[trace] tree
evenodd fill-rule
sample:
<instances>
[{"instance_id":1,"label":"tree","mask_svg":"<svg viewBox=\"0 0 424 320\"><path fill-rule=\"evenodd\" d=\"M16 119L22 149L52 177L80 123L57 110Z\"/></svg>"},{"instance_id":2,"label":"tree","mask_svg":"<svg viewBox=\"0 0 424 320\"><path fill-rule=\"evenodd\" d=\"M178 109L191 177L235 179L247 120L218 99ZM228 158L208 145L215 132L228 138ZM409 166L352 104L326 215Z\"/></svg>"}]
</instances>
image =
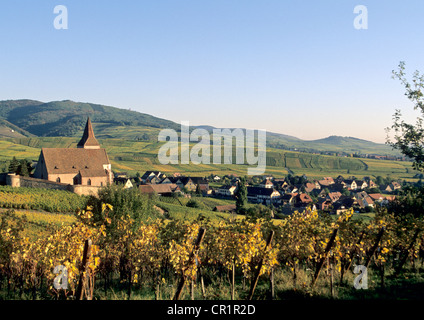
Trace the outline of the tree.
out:
<instances>
[{"instance_id":1,"label":"tree","mask_svg":"<svg viewBox=\"0 0 424 320\"><path fill-rule=\"evenodd\" d=\"M28 168L25 162L21 161L20 162L19 168L18 170L18 174L22 176L29 176L29 173Z\"/></svg>"},{"instance_id":2,"label":"tree","mask_svg":"<svg viewBox=\"0 0 424 320\"><path fill-rule=\"evenodd\" d=\"M381 176L377 176L376 179L376 183L379 187L385 184L384 178Z\"/></svg>"},{"instance_id":3,"label":"tree","mask_svg":"<svg viewBox=\"0 0 424 320\"><path fill-rule=\"evenodd\" d=\"M202 194L201 187L200 189L200 184L197 184L195 194L199 196L203 195Z\"/></svg>"},{"instance_id":4,"label":"tree","mask_svg":"<svg viewBox=\"0 0 424 320\"><path fill-rule=\"evenodd\" d=\"M409 82L405 75L405 62L399 62L398 71L392 71L393 77L394 79L398 79L404 86L406 91L405 95L414 105L414 110L419 111L415 124L411 124L402 119L401 111L398 108L393 116L393 126L386 128L387 136L387 143L395 149L397 149L404 155L412 159L413 163L413 167L415 170L424 171L424 129L423 125L424 117L424 75L422 75L417 71L415 71L412 77L412 83ZM388 136L393 133L393 137Z\"/></svg>"},{"instance_id":5,"label":"tree","mask_svg":"<svg viewBox=\"0 0 424 320\"><path fill-rule=\"evenodd\" d=\"M28 160L24 159L20 160L17 160L14 156L10 163L8 168L9 172L17 174L23 176L29 176L32 169L31 164Z\"/></svg>"},{"instance_id":6,"label":"tree","mask_svg":"<svg viewBox=\"0 0 424 320\"><path fill-rule=\"evenodd\" d=\"M113 235L115 235L115 229L120 219L129 217L135 220L134 227L137 227L141 221L146 221L150 218L158 218L161 216L154 207L155 201L154 197L143 194L136 188L126 189L121 185L110 185L99 190L98 197L90 196L88 200L88 206L92 206L93 217L93 221L102 224L106 219L110 218L111 222L108 227L108 232ZM113 208L106 217L103 208L103 204L110 204Z\"/></svg>"},{"instance_id":7,"label":"tree","mask_svg":"<svg viewBox=\"0 0 424 320\"><path fill-rule=\"evenodd\" d=\"M30 162L25 159L19 161L18 174L22 176L29 176L32 169Z\"/></svg>"},{"instance_id":8,"label":"tree","mask_svg":"<svg viewBox=\"0 0 424 320\"><path fill-rule=\"evenodd\" d=\"M200 208L200 205L196 200L190 199L187 203L186 205L187 207L196 208Z\"/></svg>"},{"instance_id":9,"label":"tree","mask_svg":"<svg viewBox=\"0 0 424 320\"><path fill-rule=\"evenodd\" d=\"M246 181L244 177L242 177L238 183L238 187L236 193L235 192L236 204L236 212L239 214L244 214L246 211L247 196L247 192Z\"/></svg>"},{"instance_id":10,"label":"tree","mask_svg":"<svg viewBox=\"0 0 424 320\"><path fill-rule=\"evenodd\" d=\"M270 208L266 206L261 204L258 204L246 210L246 215L249 221L250 220L254 221L257 219L264 219L268 220L272 219L273 215L273 210Z\"/></svg>"},{"instance_id":11,"label":"tree","mask_svg":"<svg viewBox=\"0 0 424 320\"><path fill-rule=\"evenodd\" d=\"M13 173L17 173L19 168L19 162L16 158L15 156L14 156L10 163L8 168L9 172Z\"/></svg>"},{"instance_id":12,"label":"tree","mask_svg":"<svg viewBox=\"0 0 424 320\"><path fill-rule=\"evenodd\" d=\"M424 172L424 129L423 125L424 117L424 75L419 74L419 71L415 71L412 76L412 83L409 82L405 74L405 62L400 61L397 71L392 70L393 78L399 80L405 88L405 96L413 103L413 107L419 114L416 119L416 124L411 124L406 122L402 118L401 112L398 108L393 116L393 126L386 128L387 136L387 144L398 150L404 155L413 160L413 169ZM391 205L389 210L403 217L411 215L415 217L423 217L422 209L424 202L424 188L405 188ZM393 133L393 137L388 136Z\"/></svg>"}]
</instances>

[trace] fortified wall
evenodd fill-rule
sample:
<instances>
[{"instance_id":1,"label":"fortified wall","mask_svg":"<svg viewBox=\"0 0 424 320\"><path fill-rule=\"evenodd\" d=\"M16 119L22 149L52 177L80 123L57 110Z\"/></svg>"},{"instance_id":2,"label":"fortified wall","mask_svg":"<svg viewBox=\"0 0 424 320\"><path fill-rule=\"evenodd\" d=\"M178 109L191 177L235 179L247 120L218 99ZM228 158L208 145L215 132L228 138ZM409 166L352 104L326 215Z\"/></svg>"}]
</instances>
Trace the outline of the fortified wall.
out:
<instances>
[{"instance_id":1,"label":"fortified wall","mask_svg":"<svg viewBox=\"0 0 424 320\"><path fill-rule=\"evenodd\" d=\"M79 195L89 195L98 196L98 192L100 187L95 186L77 185L73 185L55 182L42 179L38 179L30 177L26 177L14 174L7 174L5 181L7 185L14 187L39 188L60 190L69 191L75 193Z\"/></svg>"}]
</instances>

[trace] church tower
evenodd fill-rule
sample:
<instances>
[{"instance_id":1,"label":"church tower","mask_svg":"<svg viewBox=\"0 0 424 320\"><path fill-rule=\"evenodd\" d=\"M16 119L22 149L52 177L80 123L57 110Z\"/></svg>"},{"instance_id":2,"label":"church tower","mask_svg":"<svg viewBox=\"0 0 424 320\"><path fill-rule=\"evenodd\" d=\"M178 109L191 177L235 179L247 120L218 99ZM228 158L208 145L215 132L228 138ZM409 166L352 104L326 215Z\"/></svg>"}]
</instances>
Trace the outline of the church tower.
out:
<instances>
[{"instance_id":1,"label":"church tower","mask_svg":"<svg viewBox=\"0 0 424 320\"><path fill-rule=\"evenodd\" d=\"M92 149L100 149L100 145L95 137L90 119L88 117L87 121L83 136L82 137L77 146L77 148Z\"/></svg>"}]
</instances>

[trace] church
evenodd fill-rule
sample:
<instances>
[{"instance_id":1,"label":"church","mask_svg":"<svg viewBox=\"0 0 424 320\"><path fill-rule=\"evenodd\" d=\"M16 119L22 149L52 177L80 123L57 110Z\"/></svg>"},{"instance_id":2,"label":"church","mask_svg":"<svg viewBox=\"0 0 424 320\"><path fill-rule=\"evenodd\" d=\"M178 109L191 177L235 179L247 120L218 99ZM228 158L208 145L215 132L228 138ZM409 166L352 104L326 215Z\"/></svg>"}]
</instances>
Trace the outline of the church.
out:
<instances>
[{"instance_id":1,"label":"church","mask_svg":"<svg viewBox=\"0 0 424 320\"><path fill-rule=\"evenodd\" d=\"M34 178L46 180L54 182L72 185L93 186L102 187L113 183L113 174L111 168L111 164L105 149L101 148L100 145L95 137L90 118L88 118L83 135L76 148L42 148L33 176Z\"/></svg>"}]
</instances>

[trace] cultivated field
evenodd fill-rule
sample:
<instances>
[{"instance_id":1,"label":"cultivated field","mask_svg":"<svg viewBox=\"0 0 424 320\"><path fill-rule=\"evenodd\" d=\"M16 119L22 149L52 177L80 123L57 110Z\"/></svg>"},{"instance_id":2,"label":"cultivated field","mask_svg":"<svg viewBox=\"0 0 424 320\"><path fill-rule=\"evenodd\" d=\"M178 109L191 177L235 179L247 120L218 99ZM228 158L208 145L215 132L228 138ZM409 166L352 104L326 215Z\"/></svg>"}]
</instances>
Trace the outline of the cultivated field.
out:
<instances>
[{"instance_id":1,"label":"cultivated field","mask_svg":"<svg viewBox=\"0 0 424 320\"><path fill-rule=\"evenodd\" d=\"M311 178L321 178L325 176L331 176L336 177L340 175L347 177L355 175L358 179L367 176L372 178L389 176L393 179L402 179L410 181L417 181L413 178L417 172L413 171L411 162L366 159L331 156L297 152L268 148L266 174L271 174L277 177L283 177L290 173L297 175L305 174ZM161 144L157 143L116 139L99 139L100 143L107 151L114 171L124 171L130 174L141 173L148 170L154 170L169 173L177 172L188 175L197 176L206 176L211 174L243 176L247 174L248 167L254 167L247 164L243 165L223 164L217 165L213 164L187 165L164 165L159 163L157 154ZM37 161L41 147L59 147L64 148L75 147L78 140L77 138L26 138L0 141L0 161L5 169L7 161L11 160L14 156L19 159L24 158Z\"/></svg>"}]
</instances>

